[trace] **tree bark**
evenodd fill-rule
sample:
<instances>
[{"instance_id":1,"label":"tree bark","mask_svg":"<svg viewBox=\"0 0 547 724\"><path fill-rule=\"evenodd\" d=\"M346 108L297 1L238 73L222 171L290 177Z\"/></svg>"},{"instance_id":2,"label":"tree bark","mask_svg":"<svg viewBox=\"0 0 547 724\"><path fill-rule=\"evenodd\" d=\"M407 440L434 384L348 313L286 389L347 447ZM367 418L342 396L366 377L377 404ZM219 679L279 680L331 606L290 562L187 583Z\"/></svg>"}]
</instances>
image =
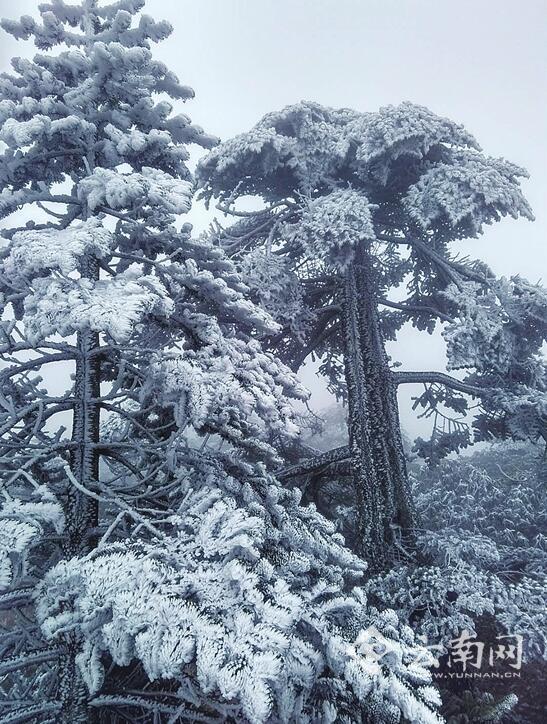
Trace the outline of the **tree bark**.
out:
<instances>
[{"instance_id":1,"label":"tree bark","mask_svg":"<svg viewBox=\"0 0 547 724\"><path fill-rule=\"evenodd\" d=\"M345 348L344 360L349 410L349 433L351 468L357 514L357 534L356 551L368 561L371 570L381 570L389 562L389 550L394 540L394 525L409 531L414 523L398 413L397 386L392 377L381 333L377 305L376 275L367 244L363 241L356 251L355 258L346 272L343 317Z\"/></svg>"},{"instance_id":2,"label":"tree bark","mask_svg":"<svg viewBox=\"0 0 547 724\"><path fill-rule=\"evenodd\" d=\"M96 448L99 441L100 407L97 401L100 395L100 362L96 351L100 346L98 333L86 329L77 335L78 356L76 364L74 387L74 404L72 440L76 445L72 453L71 466L72 472L78 483L85 489L94 490L99 473L99 456ZM83 724L92 720L88 711L88 693L76 663L76 655L79 649L78 635L70 632L65 638L65 651L59 662L58 696L62 707L59 721L63 724ZM63 554L67 559L77 555L83 555L89 551L93 544L87 533L98 525L98 502L69 484L65 500L66 534L63 547ZM99 267L96 259L88 258L81 263L81 276L94 280L99 279Z\"/></svg>"}]
</instances>

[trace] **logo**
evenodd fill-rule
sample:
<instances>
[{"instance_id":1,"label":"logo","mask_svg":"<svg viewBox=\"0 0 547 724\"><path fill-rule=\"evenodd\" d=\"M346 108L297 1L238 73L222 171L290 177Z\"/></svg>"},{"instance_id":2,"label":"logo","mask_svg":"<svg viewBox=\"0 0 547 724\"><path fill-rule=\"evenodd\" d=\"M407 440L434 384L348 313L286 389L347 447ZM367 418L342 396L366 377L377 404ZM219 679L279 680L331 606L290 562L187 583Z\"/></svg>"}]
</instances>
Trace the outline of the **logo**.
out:
<instances>
[{"instance_id":1,"label":"logo","mask_svg":"<svg viewBox=\"0 0 547 724\"><path fill-rule=\"evenodd\" d=\"M433 678L439 679L462 678L519 678L523 662L523 644L524 638L522 634L499 635L491 644L478 640L475 635L464 629L460 634L445 644L429 645L426 636L418 636L417 640L429 650L441 652L433 665L434 669L440 669L443 663L442 671L433 671Z\"/></svg>"},{"instance_id":2,"label":"logo","mask_svg":"<svg viewBox=\"0 0 547 724\"><path fill-rule=\"evenodd\" d=\"M433 667L432 675L434 679L469 678L520 678L523 661L523 647L524 639L523 634L498 635L492 644L478 640L469 630L464 630L457 636L444 643L429 644L426 636L416 636L416 646L414 658L408 664ZM371 676L377 676L381 673L380 662L390 663L390 658L401 659L402 652L400 644L383 636L373 625L360 632L353 644L348 647L347 653L358 661L359 665Z\"/></svg>"}]
</instances>

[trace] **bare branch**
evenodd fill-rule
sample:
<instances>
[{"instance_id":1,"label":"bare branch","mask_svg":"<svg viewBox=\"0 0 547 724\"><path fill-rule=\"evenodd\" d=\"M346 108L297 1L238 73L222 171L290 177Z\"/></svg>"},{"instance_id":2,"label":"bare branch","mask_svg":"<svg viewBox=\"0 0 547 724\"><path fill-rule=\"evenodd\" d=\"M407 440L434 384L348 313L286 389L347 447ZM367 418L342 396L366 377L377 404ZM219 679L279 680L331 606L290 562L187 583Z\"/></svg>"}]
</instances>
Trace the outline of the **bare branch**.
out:
<instances>
[{"instance_id":1,"label":"bare branch","mask_svg":"<svg viewBox=\"0 0 547 724\"><path fill-rule=\"evenodd\" d=\"M13 376L27 370L31 370L53 362L75 359L76 354L64 353L59 353L57 354L43 355L43 356L29 360L25 362L16 363L8 368L1 371L0 374L0 381Z\"/></svg>"}]
</instances>

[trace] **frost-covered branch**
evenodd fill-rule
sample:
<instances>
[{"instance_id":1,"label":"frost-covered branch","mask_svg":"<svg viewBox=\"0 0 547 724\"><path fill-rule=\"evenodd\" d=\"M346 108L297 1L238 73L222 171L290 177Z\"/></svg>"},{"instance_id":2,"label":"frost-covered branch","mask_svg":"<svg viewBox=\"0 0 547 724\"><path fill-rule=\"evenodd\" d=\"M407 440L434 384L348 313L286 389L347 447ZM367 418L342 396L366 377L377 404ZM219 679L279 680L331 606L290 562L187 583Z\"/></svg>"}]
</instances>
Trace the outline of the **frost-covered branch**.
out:
<instances>
[{"instance_id":1,"label":"frost-covered branch","mask_svg":"<svg viewBox=\"0 0 547 724\"><path fill-rule=\"evenodd\" d=\"M478 386L466 383L445 373L432 371L422 372L412 372L394 371L392 376L396 384L417 384L421 383L430 384L442 384L456 391L465 393L475 397L481 397L486 396L490 391L486 388L482 388Z\"/></svg>"},{"instance_id":2,"label":"frost-covered branch","mask_svg":"<svg viewBox=\"0 0 547 724\"><path fill-rule=\"evenodd\" d=\"M310 458L306 458L300 462L296 464L282 469L277 472L277 477L282 480L301 476L316 473L322 470L326 470L333 464L347 460L350 456L350 451L348 446L343 446Z\"/></svg>"},{"instance_id":3,"label":"frost-covered branch","mask_svg":"<svg viewBox=\"0 0 547 724\"><path fill-rule=\"evenodd\" d=\"M402 303L396 302L382 298L378 300L379 304L408 313L409 317L417 314L425 314L434 316L446 322L450 322L454 321L453 318L441 311L431 306L426 305L414 304L406 302Z\"/></svg>"},{"instance_id":4,"label":"frost-covered branch","mask_svg":"<svg viewBox=\"0 0 547 724\"><path fill-rule=\"evenodd\" d=\"M30 653L3 659L0 663L0 675L4 676L12 672L17 671L28 666L35 666L40 664L57 660L62 649L58 647L49 647L42 650L35 651Z\"/></svg>"}]
</instances>

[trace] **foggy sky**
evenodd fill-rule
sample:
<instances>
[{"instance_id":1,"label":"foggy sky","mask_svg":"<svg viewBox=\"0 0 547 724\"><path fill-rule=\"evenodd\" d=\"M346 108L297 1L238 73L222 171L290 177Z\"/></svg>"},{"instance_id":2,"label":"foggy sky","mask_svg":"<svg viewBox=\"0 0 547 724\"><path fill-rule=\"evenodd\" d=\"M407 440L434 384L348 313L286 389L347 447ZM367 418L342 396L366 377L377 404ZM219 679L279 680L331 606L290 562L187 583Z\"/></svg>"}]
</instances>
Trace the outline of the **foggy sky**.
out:
<instances>
[{"instance_id":1,"label":"foggy sky","mask_svg":"<svg viewBox=\"0 0 547 724\"><path fill-rule=\"evenodd\" d=\"M168 19L175 28L172 37L155 47L155 54L196 91L196 98L183 107L196 123L224 139L249 128L265 113L304 99L336 107L348 107L371 112L383 105L408 100L428 106L433 111L462 123L473 133L488 155L501 156L528 169L532 178L524 183L524 191L536 214L536 222L505 220L491 227L479 240L458 243L458 251L485 260L498 275L520 274L535 282L546 277L547 257L543 240L547 224L545 204L547 185L546 159L547 107L545 100L547 48L547 2L539 0L352 0L148 0L145 11L158 19ZM405 329L397 346L388 350L403 363L402 369L439 369L444 366L443 339ZM7 70L12 55L31 55L34 45L15 41L2 32L0 48L0 70ZM35 13L37 2L29 0L0 0L0 15L9 17ZM313 389L316 404L325 400L324 386L315 379L312 365L304 373L305 382ZM414 424L406 394L401 400L403 424L413 434L425 427ZM202 208L195 208L190 216L197 228L203 228L209 218Z\"/></svg>"}]
</instances>

